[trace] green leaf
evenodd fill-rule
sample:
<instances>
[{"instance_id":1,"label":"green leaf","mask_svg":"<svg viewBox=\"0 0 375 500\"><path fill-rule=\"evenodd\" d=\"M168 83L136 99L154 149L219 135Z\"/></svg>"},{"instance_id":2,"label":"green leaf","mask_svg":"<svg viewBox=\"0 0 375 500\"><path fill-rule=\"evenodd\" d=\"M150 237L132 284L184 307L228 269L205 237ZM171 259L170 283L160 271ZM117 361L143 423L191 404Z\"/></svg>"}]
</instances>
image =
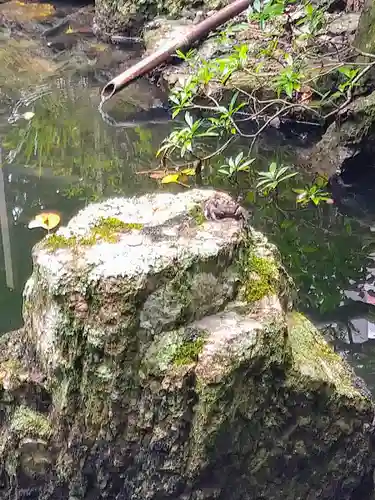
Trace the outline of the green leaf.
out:
<instances>
[{"instance_id":1,"label":"green leaf","mask_svg":"<svg viewBox=\"0 0 375 500\"><path fill-rule=\"evenodd\" d=\"M286 229L294 225L294 222L292 220L286 219L285 220L284 219L280 225L281 228Z\"/></svg>"},{"instance_id":2,"label":"green leaf","mask_svg":"<svg viewBox=\"0 0 375 500\"><path fill-rule=\"evenodd\" d=\"M230 172L224 168L219 168L218 171L218 173L228 176L230 175Z\"/></svg>"},{"instance_id":3,"label":"green leaf","mask_svg":"<svg viewBox=\"0 0 375 500\"><path fill-rule=\"evenodd\" d=\"M276 162L272 162L269 167L269 172L273 174L276 172L277 168L277 164Z\"/></svg>"},{"instance_id":4,"label":"green leaf","mask_svg":"<svg viewBox=\"0 0 375 500\"><path fill-rule=\"evenodd\" d=\"M284 57L286 62L289 66L292 66L293 64L293 58L291 54L286 53Z\"/></svg>"},{"instance_id":5,"label":"green leaf","mask_svg":"<svg viewBox=\"0 0 375 500\"><path fill-rule=\"evenodd\" d=\"M236 156L235 160L235 164L238 165L241 161L243 157L243 153L242 151Z\"/></svg>"},{"instance_id":6,"label":"green leaf","mask_svg":"<svg viewBox=\"0 0 375 500\"><path fill-rule=\"evenodd\" d=\"M285 83L284 88L284 89L286 93L289 98L292 98L293 96L294 85L293 82L289 81Z\"/></svg>"},{"instance_id":7,"label":"green leaf","mask_svg":"<svg viewBox=\"0 0 375 500\"><path fill-rule=\"evenodd\" d=\"M282 179L280 179L280 180L284 181L297 175L297 172L293 172L291 173L290 173L282 177Z\"/></svg>"},{"instance_id":8,"label":"green leaf","mask_svg":"<svg viewBox=\"0 0 375 500\"><path fill-rule=\"evenodd\" d=\"M185 115L185 122L189 125L190 129L192 127L194 122L193 123L193 119L190 113L188 112L186 112Z\"/></svg>"},{"instance_id":9,"label":"green leaf","mask_svg":"<svg viewBox=\"0 0 375 500\"><path fill-rule=\"evenodd\" d=\"M254 0L253 5L253 10L256 12L260 12L261 10L261 5L260 0Z\"/></svg>"}]
</instances>

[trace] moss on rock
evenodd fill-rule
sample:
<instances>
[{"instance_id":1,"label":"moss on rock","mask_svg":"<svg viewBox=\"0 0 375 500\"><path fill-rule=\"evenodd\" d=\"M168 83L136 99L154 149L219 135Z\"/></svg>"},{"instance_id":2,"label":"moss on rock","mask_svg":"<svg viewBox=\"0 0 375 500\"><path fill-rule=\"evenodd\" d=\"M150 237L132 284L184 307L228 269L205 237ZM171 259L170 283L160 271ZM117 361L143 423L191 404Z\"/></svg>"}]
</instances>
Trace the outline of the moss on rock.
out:
<instances>
[{"instance_id":1,"label":"moss on rock","mask_svg":"<svg viewBox=\"0 0 375 500\"><path fill-rule=\"evenodd\" d=\"M198 226L202 225L203 223L207 221L206 217L205 217L203 209L198 205L195 206L189 210L189 216L192 217Z\"/></svg>"},{"instance_id":2,"label":"moss on rock","mask_svg":"<svg viewBox=\"0 0 375 500\"><path fill-rule=\"evenodd\" d=\"M52 432L52 428L51 423L47 417L25 406L18 406L15 410L12 416L10 424L10 430L20 438L27 437L35 437L48 440L51 436Z\"/></svg>"},{"instance_id":3,"label":"moss on rock","mask_svg":"<svg viewBox=\"0 0 375 500\"><path fill-rule=\"evenodd\" d=\"M185 342L178 347L173 357L173 361L174 365L179 366L188 364L196 362L199 354L202 350L205 342L203 338L199 338L194 340Z\"/></svg>"},{"instance_id":4,"label":"moss on rock","mask_svg":"<svg viewBox=\"0 0 375 500\"><path fill-rule=\"evenodd\" d=\"M74 249L80 246L92 246L100 242L115 243L118 241L120 233L129 232L133 230L140 230L143 228L143 224L137 223L126 223L114 217L101 217L95 225L89 229L88 234L79 236L75 235L69 236L68 237L61 234L51 234L44 242L44 247L52 251L62 248L70 248Z\"/></svg>"},{"instance_id":5,"label":"moss on rock","mask_svg":"<svg viewBox=\"0 0 375 500\"><path fill-rule=\"evenodd\" d=\"M254 302L261 299L266 296L275 294L279 278L277 266L269 259L252 254L249 257L245 265L245 269L248 274L245 285L245 297L248 303Z\"/></svg>"},{"instance_id":6,"label":"moss on rock","mask_svg":"<svg viewBox=\"0 0 375 500\"><path fill-rule=\"evenodd\" d=\"M339 393L350 398L363 398L363 393L358 390L353 383L353 379L354 375L352 370L324 339L320 333L308 319L303 315L297 312L289 313L288 320L288 343L291 348L292 360L291 370L289 372L293 384L307 386L313 381L314 385L326 384Z\"/></svg>"}]
</instances>

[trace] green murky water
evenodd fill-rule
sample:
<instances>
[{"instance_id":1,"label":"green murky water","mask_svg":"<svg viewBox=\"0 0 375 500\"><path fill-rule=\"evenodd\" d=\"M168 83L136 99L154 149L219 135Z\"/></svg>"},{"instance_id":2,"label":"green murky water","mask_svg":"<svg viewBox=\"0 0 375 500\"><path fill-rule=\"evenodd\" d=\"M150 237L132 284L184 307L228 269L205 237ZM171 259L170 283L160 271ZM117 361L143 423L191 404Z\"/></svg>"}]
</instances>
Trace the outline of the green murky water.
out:
<instances>
[{"instance_id":1,"label":"green murky water","mask_svg":"<svg viewBox=\"0 0 375 500\"><path fill-rule=\"evenodd\" d=\"M130 195L161 189L157 182L138 172L158 166L154 153L171 128L167 113L159 105L165 96L145 81L139 82L105 105L105 115L98 113L100 82L94 68L83 71L79 61L71 65L71 54L64 58L40 57L38 65L21 72L34 50L33 42L23 43L4 40L0 46L0 130L3 153L3 167L0 173L0 206L2 245L0 249L0 333L18 328L22 323L21 311L23 286L31 271L31 248L44 235L42 230L28 230L28 222L40 211L58 211L61 215L63 224L81 208L91 201L115 195ZM256 170L263 170L275 156L275 146L272 142L259 149L254 172L248 177L240 179L239 185L232 185L215 174L217 165L212 165L207 182L215 186L242 192L252 207L254 226L264 231L279 248L285 265L295 281L297 306L307 312L318 322L332 324L343 338L339 348L345 352L375 393L373 375L375 368L375 306L368 303L373 301L371 291L373 283L370 254L374 251L375 235L370 230L371 216L365 223L341 214L335 206L296 208L294 189L312 181L310 176L301 174L284 185L276 199L272 201L256 195L254 187L257 180ZM279 147L276 160L288 163L289 159L285 149ZM247 146L236 145L233 152Z\"/></svg>"}]
</instances>

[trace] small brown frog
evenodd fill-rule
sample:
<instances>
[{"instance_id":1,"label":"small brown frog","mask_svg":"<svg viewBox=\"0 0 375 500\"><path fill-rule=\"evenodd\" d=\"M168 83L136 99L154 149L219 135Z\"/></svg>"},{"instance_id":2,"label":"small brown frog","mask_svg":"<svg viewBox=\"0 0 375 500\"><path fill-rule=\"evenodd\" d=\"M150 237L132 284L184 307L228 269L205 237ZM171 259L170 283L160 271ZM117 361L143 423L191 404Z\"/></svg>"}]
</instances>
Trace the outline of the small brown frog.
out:
<instances>
[{"instance_id":1,"label":"small brown frog","mask_svg":"<svg viewBox=\"0 0 375 500\"><path fill-rule=\"evenodd\" d=\"M206 201L204 208L204 214L207 219L212 220L218 220L222 219L229 218L246 221L249 217L249 212L240 205L240 201L243 201L240 197L236 200L226 193L222 192L216 194Z\"/></svg>"}]
</instances>

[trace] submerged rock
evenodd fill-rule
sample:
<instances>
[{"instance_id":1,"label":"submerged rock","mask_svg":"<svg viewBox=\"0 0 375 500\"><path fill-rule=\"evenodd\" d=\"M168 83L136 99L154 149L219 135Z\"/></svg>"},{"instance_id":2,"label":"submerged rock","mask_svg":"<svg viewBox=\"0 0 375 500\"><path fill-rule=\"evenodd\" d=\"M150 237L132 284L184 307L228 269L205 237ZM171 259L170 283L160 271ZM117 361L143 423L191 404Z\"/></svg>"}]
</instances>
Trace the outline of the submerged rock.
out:
<instances>
[{"instance_id":1,"label":"submerged rock","mask_svg":"<svg viewBox=\"0 0 375 500\"><path fill-rule=\"evenodd\" d=\"M24 293L24 329L0 340L0 373L3 386L0 467L0 498L80 499L185 500L214 500L318 498L347 500L371 470L370 444L373 403L344 361L334 353L307 319L291 311L289 283L275 249L263 236L233 217L206 221L203 209L216 193L208 190L194 190L177 195L158 194L129 199L113 199L87 207L56 233L43 239L33 250L34 269Z\"/></svg>"}]
</instances>

